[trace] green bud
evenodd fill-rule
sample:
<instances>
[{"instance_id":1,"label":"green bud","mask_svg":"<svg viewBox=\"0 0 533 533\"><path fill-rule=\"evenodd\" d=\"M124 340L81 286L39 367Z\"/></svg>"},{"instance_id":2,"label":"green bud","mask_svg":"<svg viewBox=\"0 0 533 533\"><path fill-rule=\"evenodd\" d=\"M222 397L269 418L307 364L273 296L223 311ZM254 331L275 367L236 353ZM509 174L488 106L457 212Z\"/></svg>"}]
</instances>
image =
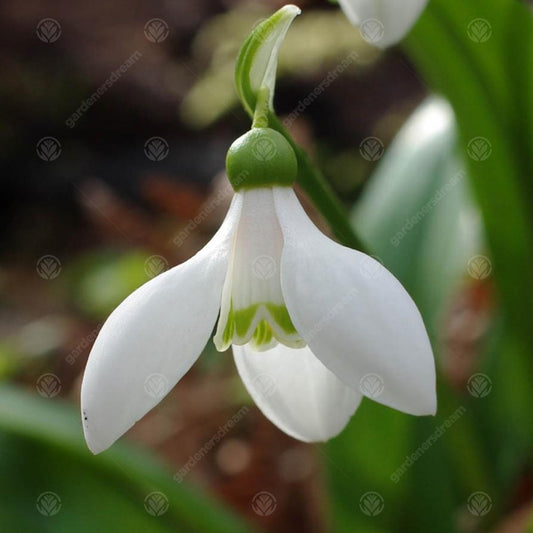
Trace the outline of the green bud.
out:
<instances>
[{"instance_id":1,"label":"green bud","mask_svg":"<svg viewBox=\"0 0 533 533\"><path fill-rule=\"evenodd\" d=\"M270 128L253 128L234 142L229 149L226 160L226 168L229 181L235 191L248 188L268 187L274 185L291 186L297 177L297 162L295 154L291 146L282 134Z\"/></svg>"}]
</instances>

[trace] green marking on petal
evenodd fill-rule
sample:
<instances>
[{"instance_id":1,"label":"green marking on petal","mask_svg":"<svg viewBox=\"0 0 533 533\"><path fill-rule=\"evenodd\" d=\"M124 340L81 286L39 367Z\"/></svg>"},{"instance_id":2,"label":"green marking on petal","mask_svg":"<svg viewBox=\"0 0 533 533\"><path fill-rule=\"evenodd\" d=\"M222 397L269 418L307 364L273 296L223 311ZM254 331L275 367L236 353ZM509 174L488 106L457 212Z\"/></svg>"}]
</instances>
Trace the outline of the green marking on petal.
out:
<instances>
[{"instance_id":1,"label":"green marking on petal","mask_svg":"<svg viewBox=\"0 0 533 533\"><path fill-rule=\"evenodd\" d=\"M229 346L233 337L235 329L235 322L233 316L233 309L231 308L229 313L228 318L223 334L223 344Z\"/></svg>"},{"instance_id":2,"label":"green marking on petal","mask_svg":"<svg viewBox=\"0 0 533 533\"><path fill-rule=\"evenodd\" d=\"M250 328L255 315L259 305L255 305L245 309L241 309L233 312L233 316L235 321L235 331L238 337L243 337L246 335Z\"/></svg>"},{"instance_id":3,"label":"green marking on petal","mask_svg":"<svg viewBox=\"0 0 533 533\"><path fill-rule=\"evenodd\" d=\"M222 336L222 343L218 340L216 334L214 338L218 351L224 351L232 344L245 344L250 341L255 348L259 349L271 346L274 339L285 344L293 346L300 346L304 344L294 326L285 306L271 303L258 303L244 309L234 310L232 301ZM263 307L268 313L269 319L262 318L252 332L251 329L257 313L261 311Z\"/></svg>"},{"instance_id":4,"label":"green marking on petal","mask_svg":"<svg viewBox=\"0 0 533 533\"><path fill-rule=\"evenodd\" d=\"M263 346L271 343L273 336L273 332L271 326L265 321L267 320L262 320L257 326L252 338L255 347L259 348Z\"/></svg>"},{"instance_id":5,"label":"green marking on petal","mask_svg":"<svg viewBox=\"0 0 533 533\"><path fill-rule=\"evenodd\" d=\"M275 322L284 333L289 334L297 334L296 330L285 306L269 303L258 303L247 308L234 311L231 308L230 313L235 322L235 331L238 337L243 337L248 333L256 314L261 306L265 307L269 312Z\"/></svg>"},{"instance_id":6,"label":"green marking on petal","mask_svg":"<svg viewBox=\"0 0 533 533\"><path fill-rule=\"evenodd\" d=\"M284 305L278 305L267 303L265 306L271 314L274 319L276 323L285 333L290 334L297 334L297 331L293 324L287 309Z\"/></svg>"}]
</instances>

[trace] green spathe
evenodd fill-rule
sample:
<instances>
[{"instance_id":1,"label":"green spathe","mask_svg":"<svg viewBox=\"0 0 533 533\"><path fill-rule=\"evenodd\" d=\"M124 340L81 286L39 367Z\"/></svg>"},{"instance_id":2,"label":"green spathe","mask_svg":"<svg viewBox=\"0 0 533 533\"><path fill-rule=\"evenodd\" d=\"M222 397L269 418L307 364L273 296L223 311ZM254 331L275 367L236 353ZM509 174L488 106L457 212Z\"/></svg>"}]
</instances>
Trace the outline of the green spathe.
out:
<instances>
[{"instance_id":1,"label":"green spathe","mask_svg":"<svg viewBox=\"0 0 533 533\"><path fill-rule=\"evenodd\" d=\"M278 55L285 36L294 18L300 13L300 9L293 5L285 5L270 17L255 27L242 46L236 63L235 80L237 91L243 105L250 116L254 116L260 91L265 88L268 92L267 109L273 110L273 101Z\"/></svg>"},{"instance_id":2,"label":"green spathe","mask_svg":"<svg viewBox=\"0 0 533 533\"><path fill-rule=\"evenodd\" d=\"M295 181L297 174L297 161L293 149L283 135L273 129L260 127L252 129L234 142L229 149L226 160L226 168L229 181L235 191L246 189L278 185L283 186L291 186Z\"/></svg>"}]
</instances>

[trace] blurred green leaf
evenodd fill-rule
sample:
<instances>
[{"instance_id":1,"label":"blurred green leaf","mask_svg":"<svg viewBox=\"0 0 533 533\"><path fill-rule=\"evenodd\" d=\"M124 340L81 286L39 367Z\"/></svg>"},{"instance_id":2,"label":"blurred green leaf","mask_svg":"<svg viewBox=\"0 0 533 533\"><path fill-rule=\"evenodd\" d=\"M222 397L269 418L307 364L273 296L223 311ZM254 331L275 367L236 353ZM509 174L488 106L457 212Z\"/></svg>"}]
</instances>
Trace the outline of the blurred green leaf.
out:
<instances>
[{"instance_id":1,"label":"blurred green leaf","mask_svg":"<svg viewBox=\"0 0 533 533\"><path fill-rule=\"evenodd\" d=\"M105 319L127 296L144 283L150 280L150 272L147 268L146 262L152 254L138 250L134 250L122 253L104 251L85 255L71 266L69 282L70 296L76 305L85 313L94 319Z\"/></svg>"},{"instance_id":2,"label":"blurred green leaf","mask_svg":"<svg viewBox=\"0 0 533 533\"><path fill-rule=\"evenodd\" d=\"M533 52L533 16L524 3L507 0L468 0L453 4L445 0L431 0L424 14L406 42L408 52L434 90L443 93L453 106L456 113L462 150L469 167L470 182L483 217L484 225L494 264L494 273L505 314L509 315L508 327L529 347L529 353L533 352L533 329L530 324L530 318L533 314L533 299L522 296L533 294L533 277L530 272L533 261L533 206L529 200L533 193L531 170L533 166L533 152L530 148L532 122L524 119L533 115L532 68L533 62L529 60ZM490 38L481 41L468 31L474 20L483 20L490 28ZM482 155L472 151L472 143L479 138L489 147ZM533 375L533 361L529 366L528 374Z\"/></svg>"},{"instance_id":3,"label":"blurred green leaf","mask_svg":"<svg viewBox=\"0 0 533 533\"><path fill-rule=\"evenodd\" d=\"M346 429L335 439L329 442L324 448L324 462L329 471L332 508L333 530L339 533L356 531L373 532L390 532L393 527L400 530L397 520L401 513L400 505L406 494L406 485L392 483L391 476L401 465L410 450L410 435L413 425L412 419L408 416L365 399ZM365 495L376 492L384 501L383 511L375 515L364 511Z\"/></svg>"},{"instance_id":4,"label":"blurred green leaf","mask_svg":"<svg viewBox=\"0 0 533 533\"><path fill-rule=\"evenodd\" d=\"M177 530L211 532L249 531L246 526L220 505L186 485L176 483L168 472L147 455L120 444L96 457L91 455L84 443L79 416L66 406L41 400L13 387L2 385L0 389L0 471L12 481L2 486L5 492L0 500L3 531L49 531L58 532L131 531L168 532ZM52 516L46 516L36 508L39 495L50 491L61 498L61 510ZM145 508L146 497L153 492L164 494L162 505L153 507L151 515Z\"/></svg>"},{"instance_id":5,"label":"blurred green leaf","mask_svg":"<svg viewBox=\"0 0 533 533\"><path fill-rule=\"evenodd\" d=\"M488 350L479 367L492 381L493 390L489 396L470 405L479 439L485 443L486 453L493 457L489 473L496 482L492 495L494 511L487 518L494 521L501 510L509 506L511 494L533 458L533 429L526 415L533 410L533 398L529 384L533 375L533 329L530 324L533 311L533 277L530 272L533 261L533 183L531 176L533 153L531 146L533 123L533 17L526 3L506 0L468 0L453 4L444 0L433 0L407 41L407 51L432 87L446 96L454 108L457 118L461 147L469 167L470 183L481 212L493 263L493 274L497 284L499 310L498 327L494 328L487 343ZM489 149L481 155L471 151L472 142L480 137ZM477 21L484 29L483 35L472 33L472 25Z\"/></svg>"}]
</instances>

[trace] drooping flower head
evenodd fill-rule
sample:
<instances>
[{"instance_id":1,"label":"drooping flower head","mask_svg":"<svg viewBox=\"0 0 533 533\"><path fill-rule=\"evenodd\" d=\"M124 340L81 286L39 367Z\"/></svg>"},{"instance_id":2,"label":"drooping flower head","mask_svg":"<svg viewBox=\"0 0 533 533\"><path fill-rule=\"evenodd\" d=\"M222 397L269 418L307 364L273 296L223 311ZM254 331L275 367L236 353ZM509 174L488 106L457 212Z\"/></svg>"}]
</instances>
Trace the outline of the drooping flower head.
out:
<instances>
[{"instance_id":1,"label":"drooping flower head","mask_svg":"<svg viewBox=\"0 0 533 533\"><path fill-rule=\"evenodd\" d=\"M414 303L398 281L373 258L335 243L316 228L300 204L292 187L299 168L293 148L282 134L268 127L267 115L259 110L254 119L254 127L231 146L226 163L227 173L235 194L223 224L211 241L190 260L156 277L131 294L107 319L91 351L82 386L82 418L87 445L95 454L105 449L159 402L164 394L149 394L145 385L151 376L162 376L166 394L182 378L198 358L216 328L213 341L220 352L231 347L239 375L258 406L271 421L288 434L303 441L326 441L342 430L365 395L385 405L416 415L434 414L436 407L434 363L430 343L421 317ZM258 105L271 107L273 80L258 86ZM272 53L264 61L261 80L272 80ZM285 7L279 22L286 28L297 12ZM266 46L279 47L277 41Z\"/></svg>"}]
</instances>

